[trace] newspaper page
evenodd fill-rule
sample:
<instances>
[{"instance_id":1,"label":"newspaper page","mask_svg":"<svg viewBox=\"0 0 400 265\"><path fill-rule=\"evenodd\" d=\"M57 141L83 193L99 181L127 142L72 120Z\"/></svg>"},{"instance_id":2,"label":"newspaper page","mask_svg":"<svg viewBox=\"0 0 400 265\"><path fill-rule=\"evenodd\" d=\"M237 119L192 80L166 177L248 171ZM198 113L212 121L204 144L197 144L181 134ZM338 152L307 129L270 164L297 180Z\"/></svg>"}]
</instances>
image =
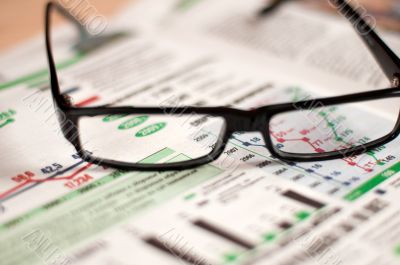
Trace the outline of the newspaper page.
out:
<instances>
[{"instance_id":1,"label":"newspaper page","mask_svg":"<svg viewBox=\"0 0 400 265\"><path fill-rule=\"evenodd\" d=\"M132 172L97 166L82 160L60 130L49 87L45 61L35 51L43 46L39 39L0 58L4 79L0 93L2 100L0 134L3 138L1 159L0 198L0 264L119 264L123 265L152 264L398 264L400 257L400 209L398 205L400 176L399 139L360 156L322 162L292 163L282 161L270 156L260 132L234 133L218 161L194 169L162 172ZM277 103L290 102L327 95L361 91L389 85L372 61L357 63L358 53L349 52L334 60L341 50L331 41L348 31L332 18L326 18L317 13L304 11L295 5L277 14L267 23L251 28L249 20L261 3L253 1L237 1L233 4L221 1L194 1L190 4L180 5L167 1L156 10L152 10L155 1L149 1L127 11L115 19L115 30L125 30L131 32L127 37L88 54L77 53L67 45L76 40L70 28L65 28L56 37L57 60L62 91L70 96L74 104L81 107L105 105L126 106L228 106L246 110ZM101 138L112 156L129 155L130 159L152 163L184 160L196 153L197 148L209 149L215 141L215 121L210 117L194 114L187 118L144 114L135 116L106 115L92 119L83 128L90 140ZM393 123L398 105L379 102L370 106L339 106L325 109L318 125L306 120L277 120L271 133L283 147L287 141L297 141L301 148L328 148L326 140L317 138L315 133L321 125L338 141L368 141L373 134ZM282 19L291 20L301 27L297 31L311 34L305 39L296 39L295 30L291 31L296 43L289 44L285 35L278 38ZM127 29L126 22L145 11L150 15L147 22L134 23ZM14 63L28 58L31 65L24 68L5 68L14 58ZM304 23L316 22L311 31L302 30ZM345 74L337 65L340 59L347 65ZM337 48L337 53L322 51ZM186 145L189 136L193 146ZM320 33L317 38L309 32Z\"/></svg>"}]
</instances>

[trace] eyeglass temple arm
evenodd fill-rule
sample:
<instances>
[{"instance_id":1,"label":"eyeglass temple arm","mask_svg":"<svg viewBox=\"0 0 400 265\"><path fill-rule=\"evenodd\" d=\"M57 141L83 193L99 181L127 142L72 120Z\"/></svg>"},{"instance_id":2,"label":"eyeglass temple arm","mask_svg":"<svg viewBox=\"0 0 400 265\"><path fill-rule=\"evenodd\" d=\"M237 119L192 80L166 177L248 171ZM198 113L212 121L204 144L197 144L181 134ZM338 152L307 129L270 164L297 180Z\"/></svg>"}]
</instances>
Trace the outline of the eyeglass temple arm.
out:
<instances>
[{"instance_id":1,"label":"eyeglass temple arm","mask_svg":"<svg viewBox=\"0 0 400 265\"><path fill-rule=\"evenodd\" d=\"M57 73L51 46L51 34L50 30L51 22L51 13L52 9L57 7L58 5L57 3L50 1L46 3L45 20L45 39L46 51L48 60L50 80L51 90L54 98L55 104L59 107L66 106L66 101L62 96L60 91Z\"/></svg>"},{"instance_id":2,"label":"eyeglass temple arm","mask_svg":"<svg viewBox=\"0 0 400 265\"><path fill-rule=\"evenodd\" d=\"M400 59L387 45L378 35L375 31L357 11L344 0L336 0L335 3L342 14L347 17L363 40L371 52L385 74L394 84L399 82L398 78L400 78ZM397 83L396 86L400 86Z\"/></svg>"},{"instance_id":3,"label":"eyeglass temple arm","mask_svg":"<svg viewBox=\"0 0 400 265\"><path fill-rule=\"evenodd\" d=\"M59 13L61 15L68 20L73 24L74 24L78 31L81 39L86 39L90 38L91 34L89 32L76 17L75 17L64 7L58 3L54 1L50 1L49 4L50 2Z\"/></svg>"},{"instance_id":4,"label":"eyeglass temple arm","mask_svg":"<svg viewBox=\"0 0 400 265\"><path fill-rule=\"evenodd\" d=\"M355 10L346 0L328 0L335 5L339 12L343 15L350 21L357 32L367 46L386 76L396 87L400 87L400 59L386 44L360 14L357 10ZM260 17L266 14L275 10L285 3L294 0L274 0L271 4L259 12Z\"/></svg>"},{"instance_id":5,"label":"eyeglass temple arm","mask_svg":"<svg viewBox=\"0 0 400 265\"><path fill-rule=\"evenodd\" d=\"M81 24L76 18L69 13L67 9L62 6L54 1L49 1L46 6L45 17L45 39L46 51L48 59L51 89L53 95L56 103L59 107L65 107L69 106L69 102L61 93L59 85L58 77L55 64L51 46L51 34L50 30L51 22L51 13L53 9L57 10L59 13L75 25L79 32L80 36L80 41L90 39L91 35Z\"/></svg>"},{"instance_id":6,"label":"eyeglass temple arm","mask_svg":"<svg viewBox=\"0 0 400 265\"><path fill-rule=\"evenodd\" d=\"M79 40L74 47L79 52L87 53L95 50L110 42L129 35L129 33L123 32L116 32L108 34L94 35L89 32L81 23L80 21L70 14L70 12L61 5L54 1L48 1L46 6L45 21L45 31L46 49L48 60L50 75L52 92L54 96L56 103L61 106L63 105L70 106L70 100L61 94L57 75L56 66L54 62L54 58L51 46L51 34L50 30L51 24L51 13L53 9L54 9L71 22L73 23L79 32L80 36Z\"/></svg>"}]
</instances>

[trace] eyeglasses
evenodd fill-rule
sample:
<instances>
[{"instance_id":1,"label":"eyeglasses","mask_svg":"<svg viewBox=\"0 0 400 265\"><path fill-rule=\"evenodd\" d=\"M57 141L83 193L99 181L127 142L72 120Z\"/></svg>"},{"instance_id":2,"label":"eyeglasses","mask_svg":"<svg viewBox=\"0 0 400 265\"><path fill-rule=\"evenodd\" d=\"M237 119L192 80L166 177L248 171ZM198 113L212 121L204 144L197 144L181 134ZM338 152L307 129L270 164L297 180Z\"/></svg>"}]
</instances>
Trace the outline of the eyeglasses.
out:
<instances>
[{"instance_id":1,"label":"eyeglasses","mask_svg":"<svg viewBox=\"0 0 400 265\"><path fill-rule=\"evenodd\" d=\"M395 139L400 133L399 105L390 103L400 97L400 60L361 16L358 12L345 1L338 0L332 1L343 15L351 22L385 74L393 84L393 88L379 90L342 96L300 101L293 103L270 105L247 111L225 107L196 107L192 106L182 107L111 107L107 106L93 107L76 107L68 99L68 95L61 93L52 51L50 37L51 13L55 8L79 26L80 24L60 6L54 2L48 2L46 10L46 46L51 82L51 89L55 104L59 113L61 127L65 137L76 149L82 159L95 164L127 170L179 170L193 168L216 160L224 151L228 141L235 132L259 132L262 136L243 141L244 145L251 143L267 149L273 157L286 161L299 162L321 161L359 155L379 147ZM359 116L363 113L357 106L377 100L382 100L394 106L396 119L391 122L361 124ZM119 131L110 134L109 124ZM81 28L81 34L88 34ZM227 154L236 150L226 150Z\"/></svg>"}]
</instances>

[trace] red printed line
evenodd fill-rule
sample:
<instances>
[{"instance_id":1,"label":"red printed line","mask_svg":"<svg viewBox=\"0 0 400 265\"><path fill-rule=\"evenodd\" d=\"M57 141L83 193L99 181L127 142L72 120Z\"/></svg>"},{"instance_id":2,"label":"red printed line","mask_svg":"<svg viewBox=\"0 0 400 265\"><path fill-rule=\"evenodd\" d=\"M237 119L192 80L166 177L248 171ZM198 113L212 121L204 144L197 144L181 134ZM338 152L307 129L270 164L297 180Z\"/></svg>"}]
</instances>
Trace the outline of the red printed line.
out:
<instances>
[{"instance_id":1,"label":"red printed line","mask_svg":"<svg viewBox=\"0 0 400 265\"><path fill-rule=\"evenodd\" d=\"M305 138L295 139L287 139L279 137L272 131L270 129L270 134L277 142L282 143L290 141L299 142L303 142L309 145L314 151L319 153L324 152L326 152L324 150L319 148L313 144L309 138L303 137ZM345 158L342 158L342 160L348 164L350 166L359 168L367 172L373 172L373 169L361 166L355 162L349 160ZM336 149L333 151L337 151Z\"/></svg>"},{"instance_id":2,"label":"red printed line","mask_svg":"<svg viewBox=\"0 0 400 265\"><path fill-rule=\"evenodd\" d=\"M369 168L361 166L355 162L354 162L351 160L349 160L345 158L341 159L344 161L349 165L355 167L357 167L367 172L373 172L373 168Z\"/></svg>"},{"instance_id":3,"label":"red printed line","mask_svg":"<svg viewBox=\"0 0 400 265\"><path fill-rule=\"evenodd\" d=\"M0 199L2 199L10 195L23 187L29 183L29 180L26 181L7 191L2 194L0 194Z\"/></svg>"},{"instance_id":4,"label":"red printed line","mask_svg":"<svg viewBox=\"0 0 400 265\"><path fill-rule=\"evenodd\" d=\"M100 97L98 96L93 96L91 97L86 99L79 102L74 105L77 107L83 107L89 105L94 102L100 99Z\"/></svg>"},{"instance_id":5,"label":"red printed line","mask_svg":"<svg viewBox=\"0 0 400 265\"><path fill-rule=\"evenodd\" d=\"M0 195L0 199L3 199L8 196L22 188L27 185L31 183L46 182L64 180L68 180L72 179L79 174L91 167L94 164L89 163L88 164L78 169L71 174L72 175L60 177L48 179L29 179L22 183L21 183L13 188L1 194Z\"/></svg>"}]
</instances>

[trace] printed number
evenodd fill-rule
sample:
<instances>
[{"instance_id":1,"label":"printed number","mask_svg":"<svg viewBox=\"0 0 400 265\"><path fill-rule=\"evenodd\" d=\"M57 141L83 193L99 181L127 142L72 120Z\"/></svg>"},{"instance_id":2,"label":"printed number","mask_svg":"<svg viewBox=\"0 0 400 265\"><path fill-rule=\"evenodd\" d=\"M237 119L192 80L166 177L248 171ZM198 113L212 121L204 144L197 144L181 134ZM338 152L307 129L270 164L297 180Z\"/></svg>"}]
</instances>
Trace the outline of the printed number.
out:
<instances>
[{"instance_id":1,"label":"printed number","mask_svg":"<svg viewBox=\"0 0 400 265\"><path fill-rule=\"evenodd\" d=\"M77 188L90 181L94 178L93 177L87 174L80 176L64 184L64 186L68 188L73 189Z\"/></svg>"},{"instance_id":2,"label":"printed number","mask_svg":"<svg viewBox=\"0 0 400 265\"><path fill-rule=\"evenodd\" d=\"M244 157L240 158L241 161L246 162L255 157L255 155L251 154L249 154Z\"/></svg>"},{"instance_id":3,"label":"printed number","mask_svg":"<svg viewBox=\"0 0 400 265\"><path fill-rule=\"evenodd\" d=\"M77 154L73 154L72 157L74 159L80 159L82 158L78 155L80 154L75 153ZM90 155L94 154L93 153L89 151L85 150L84 152Z\"/></svg>"},{"instance_id":4,"label":"printed number","mask_svg":"<svg viewBox=\"0 0 400 265\"><path fill-rule=\"evenodd\" d=\"M57 163L54 163L41 169L41 172L44 174L48 174L56 172L62 168L63 168L63 166Z\"/></svg>"},{"instance_id":5,"label":"printed number","mask_svg":"<svg viewBox=\"0 0 400 265\"><path fill-rule=\"evenodd\" d=\"M268 166L272 164L274 162L267 160L264 161L258 164L257 165L258 168L263 168Z\"/></svg>"},{"instance_id":6,"label":"printed number","mask_svg":"<svg viewBox=\"0 0 400 265\"><path fill-rule=\"evenodd\" d=\"M199 142L205 139L210 135L207 134L203 134L199 136L194 138L194 141Z\"/></svg>"},{"instance_id":7,"label":"printed number","mask_svg":"<svg viewBox=\"0 0 400 265\"><path fill-rule=\"evenodd\" d=\"M230 155L238 151L238 148L234 147L235 148L232 148L224 152L225 154L229 156Z\"/></svg>"},{"instance_id":8,"label":"printed number","mask_svg":"<svg viewBox=\"0 0 400 265\"><path fill-rule=\"evenodd\" d=\"M11 178L14 181L18 183L29 180L34 176L36 175L34 173L30 171L26 171L26 172L19 174L18 175Z\"/></svg>"},{"instance_id":9,"label":"printed number","mask_svg":"<svg viewBox=\"0 0 400 265\"><path fill-rule=\"evenodd\" d=\"M261 141L261 139L257 137L255 137L249 140L254 143L259 143L257 142Z\"/></svg>"}]
</instances>

